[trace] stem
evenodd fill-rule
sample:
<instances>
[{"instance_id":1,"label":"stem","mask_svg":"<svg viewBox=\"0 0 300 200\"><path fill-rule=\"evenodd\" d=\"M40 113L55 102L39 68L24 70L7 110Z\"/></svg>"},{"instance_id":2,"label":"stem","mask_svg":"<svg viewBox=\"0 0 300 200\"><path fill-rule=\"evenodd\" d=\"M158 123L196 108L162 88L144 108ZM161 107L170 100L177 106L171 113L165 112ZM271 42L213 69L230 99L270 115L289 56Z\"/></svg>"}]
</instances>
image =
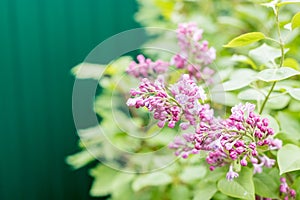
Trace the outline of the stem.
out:
<instances>
[{"instance_id":1,"label":"stem","mask_svg":"<svg viewBox=\"0 0 300 200\"><path fill-rule=\"evenodd\" d=\"M284 59L284 44L282 38L280 29L279 16L279 9L280 8L276 7L276 18L277 32L279 40L279 42L281 53L281 57L279 67L280 69L283 65ZM262 113L267 102L277 82L278 81L274 81L267 95L264 100L260 109L259 114L263 114Z\"/></svg>"},{"instance_id":2,"label":"stem","mask_svg":"<svg viewBox=\"0 0 300 200\"><path fill-rule=\"evenodd\" d=\"M269 91L262 104L261 109L260 108L259 114L262 114L264 108L273 90L277 82L276 81L274 82L273 83Z\"/></svg>"}]
</instances>

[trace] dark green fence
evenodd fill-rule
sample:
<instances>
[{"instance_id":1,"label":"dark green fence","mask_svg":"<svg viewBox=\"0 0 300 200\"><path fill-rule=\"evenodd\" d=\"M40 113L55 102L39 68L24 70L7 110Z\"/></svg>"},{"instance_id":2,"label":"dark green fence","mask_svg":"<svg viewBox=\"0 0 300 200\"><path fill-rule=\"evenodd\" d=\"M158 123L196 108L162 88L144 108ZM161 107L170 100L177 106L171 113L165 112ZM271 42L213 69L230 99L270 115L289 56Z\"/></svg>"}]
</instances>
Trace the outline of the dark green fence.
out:
<instances>
[{"instance_id":1,"label":"dark green fence","mask_svg":"<svg viewBox=\"0 0 300 200\"><path fill-rule=\"evenodd\" d=\"M42 200L46 199L61 200L77 200L92 199L87 195L91 182L86 169L73 172L64 162L65 157L69 154L76 152L78 140L73 123L71 107L71 101L73 78L70 74L70 70L73 66L82 61L90 50L106 38L126 29L134 28L138 26L132 18L137 8L134 0L0 0L0 38L1 100L1 122L0 200Z\"/></svg>"}]
</instances>

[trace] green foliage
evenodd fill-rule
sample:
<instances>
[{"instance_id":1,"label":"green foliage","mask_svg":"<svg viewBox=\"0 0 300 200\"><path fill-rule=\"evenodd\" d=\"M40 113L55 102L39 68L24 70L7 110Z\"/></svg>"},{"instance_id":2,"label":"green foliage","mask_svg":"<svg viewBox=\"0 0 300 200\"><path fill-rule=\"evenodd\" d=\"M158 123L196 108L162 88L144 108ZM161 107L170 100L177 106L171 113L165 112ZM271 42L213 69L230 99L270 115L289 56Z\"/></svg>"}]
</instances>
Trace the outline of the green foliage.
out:
<instances>
[{"instance_id":1,"label":"green foliage","mask_svg":"<svg viewBox=\"0 0 300 200\"><path fill-rule=\"evenodd\" d=\"M276 67L275 59L281 57L281 53L280 49L276 48L275 48L264 43L260 46L256 48L249 51L249 56L257 62L257 64L262 65L274 67Z\"/></svg>"},{"instance_id":2,"label":"green foliage","mask_svg":"<svg viewBox=\"0 0 300 200\"><path fill-rule=\"evenodd\" d=\"M239 177L233 180L234 181L229 181L225 178L222 178L218 183L218 189L223 193L229 196L241 199L252 200L256 199L255 198L255 193L254 188L253 177L252 179L253 174L252 170L248 168L244 168L239 174Z\"/></svg>"},{"instance_id":3,"label":"green foliage","mask_svg":"<svg viewBox=\"0 0 300 200\"><path fill-rule=\"evenodd\" d=\"M279 191L278 189L280 184L279 179L279 174L277 169L272 169L270 170L265 170L261 173L259 174L255 174L255 176L253 178L255 189L256 194L257 194L262 197L269 198L279 199Z\"/></svg>"},{"instance_id":4,"label":"green foliage","mask_svg":"<svg viewBox=\"0 0 300 200\"><path fill-rule=\"evenodd\" d=\"M169 193L169 198L173 200L175 200L190 199L191 197L191 193L187 186L185 185L172 185Z\"/></svg>"},{"instance_id":5,"label":"green foliage","mask_svg":"<svg viewBox=\"0 0 300 200\"><path fill-rule=\"evenodd\" d=\"M217 191L217 187L216 183L214 183L200 182L195 189L195 192L193 200L208 200L212 198Z\"/></svg>"},{"instance_id":6,"label":"green foliage","mask_svg":"<svg viewBox=\"0 0 300 200\"><path fill-rule=\"evenodd\" d=\"M148 114L148 110L132 110L128 113L124 101L128 96L129 89L137 86L137 80L124 76L125 70L133 58L125 56L105 65L99 65L91 63L82 63L71 70L78 79L92 79L99 80L99 85L103 90L96 98L94 104L94 110L102 119L99 126L77 131L81 139L79 145L82 151L67 158L66 162L75 169L79 168L98 159L109 165L98 164L90 170L90 175L95 179L89 193L93 196L101 196L110 195L111 200L145 200L160 199L171 200L192 199L197 200L220 199L255 199L255 195L276 199L280 199L279 188L279 179L281 175L290 177L289 183L298 193L297 199L300 199L300 159L300 91L299 38L300 28L299 1L267 1L261 6L262 1L236 1L233 5L224 0L217 1L185 0L151 0L147 1L139 0L139 11L136 15L136 19L143 25L174 29L181 22L196 21L204 31L204 36L216 49L218 54L214 69L218 73L213 77L218 83L209 87L211 105L228 112L231 107L241 102L251 102L256 104L257 112L263 113L262 117L267 117L275 133L274 137L282 140L284 146L279 152L270 154L271 158L277 158L276 167L272 169L264 169L262 173L253 175L252 165L248 164L247 168L243 167L237 178L229 182L225 177L228 169L218 168L213 171L209 171L203 155L195 156L188 160L178 159L168 166L162 165L161 161L170 159L170 155L166 156L158 154L154 156L136 157L125 156L119 151L146 155L149 152L155 152L166 147L177 133L178 129L159 129ZM147 33L154 36L149 42L165 46L174 45L175 38L159 30ZM166 55L158 51L144 50L145 54L150 57L162 59L170 59L170 55ZM135 169L136 173L130 174L112 169L121 167L125 169ZM161 170L150 173L140 173L152 168ZM178 74L173 73L171 78L173 82L178 78ZM146 139L138 139L134 136L142 137ZM283 25L288 29L283 31ZM278 12L280 17L276 18Z\"/></svg>"},{"instance_id":7,"label":"green foliage","mask_svg":"<svg viewBox=\"0 0 300 200\"><path fill-rule=\"evenodd\" d=\"M300 100L300 88L294 88L292 89L291 89L288 91L291 96L292 97L296 99L296 100Z\"/></svg>"},{"instance_id":8,"label":"green foliage","mask_svg":"<svg viewBox=\"0 0 300 200\"><path fill-rule=\"evenodd\" d=\"M280 174L283 174L291 171L300 170L300 156L299 158L300 152L300 147L297 146L293 144L288 144L284 146L279 150L278 155L278 163L280 171Z\"/></svg>"},{"instance_id":9,"label":"green foliage","mask_svg":"<svg viewBox=\"0 0 300 200\"><path fill-rule=\"evenodd\" d=\"M141 175L134 181L132 186L134 191L138 191L143 188L149 186L161 186L166 185L172 182L172 180L171 176L166 173L162 172L152 172L154 173L144 174L146 175Z\"/></svg>"}]
</instances>

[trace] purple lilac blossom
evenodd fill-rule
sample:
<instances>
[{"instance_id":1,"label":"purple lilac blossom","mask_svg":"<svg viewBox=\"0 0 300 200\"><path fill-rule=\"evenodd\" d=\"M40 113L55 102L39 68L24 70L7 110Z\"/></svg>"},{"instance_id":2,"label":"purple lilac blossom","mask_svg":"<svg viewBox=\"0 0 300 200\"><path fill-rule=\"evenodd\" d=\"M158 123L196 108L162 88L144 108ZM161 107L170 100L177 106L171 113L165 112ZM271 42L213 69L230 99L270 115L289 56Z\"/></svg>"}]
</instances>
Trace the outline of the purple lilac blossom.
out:
<instances>
[{"instance_id":1,"label":"purple lilac blossom","mask_svg":"<svg viewBox=\"0 0 300 200\"><path fill-rule=\"evenodd\" d=\"M184 116L186 121L188 121L190 125L196 125L197 117L202 107L199 101L200 99L202 102L206 100L206 95L202 87L197 86L197 85L194 80L189 77L189 75L185 74L184 74L179 81L170 87L170 90L175 99L181 106L183 110ZM182 129L186 129L188 128L188 124L184 121L181 125Z\"/></svg>"},{"instance_id":2,"label":"purple lilac blossom","mask_svg":"<svg viewBox=\"0 0 300 200\"><path fill-rule=\"evenodd\" d=\"M200 98L203 102L205 100L206 96L203 89L196 85L195 81L188 76L190 75L184 74L179 81L169 87L172 94L168 94L162 76L160 76L153 82L146 78L142 79L142 80L138 89L132 89L130 93L132 97L128 99L127 104L129 106L133 106L137 108L144 107L148 108L149 111L153 111L154 117L155 119L159 120L158 125L159 127L163 127L167 121L169 128L174 128L176 124L181 118L182 115L184 115L185 121L181 123L181 128L186 129L190 124L194 124L195 118L201 110L201 105L199 102Z\"/></svg>"},{"instance_id":3,"label":"purple lilac blossom","mask_svg":"<svg viewBox=\"0 0 300 200\"><path fill-rule=\"evenodd\" d=\"M199 115L200 121L196 129L193 142L192 142L196 150L203 150L209 153L206 158L207 163L210 165L210 169L213 170L217 167L221 167L227 165L232 165L232 163L238 161L241 166L247 166L250 162L254 168L254 173L261 173L263 167L271 167L275 164L275 160L266 156L263 152L268 149L273 150L281 148L282 142L277 139L273 139L272 136L274 133L273 129L269 127L269 123L267 118L263 118L254 113L255 105L248 103L244 104L238 104L231 109L232 113L228 119L218 119L213 117L213 111L209 113L206 117ZM236 176L231 166L227 177L229 181Z\"/></svg>"},{"instance_id":4,"label":"purple lilac blossom","mask_svg":"<svg viewBox=\"0 0 300 200\"><path fill-rule=\"evenodd\" d=\"M155 82L152 82L146 78L142 79L138 89L131 89L130 93L132 97L128 99L127 104L129 106L133 106L137 108L144 107L153 112L154 118L158 120L158 126L163 127L167 121L169 127L172 128L174 127L176 122L179 121L182 111L181 107L175 102L171 100L173 99L167 94L164 84L163 78L159 77Z\"/></svg>"},{"instance_id":5,"label":"purple lilac blossom","mask_svg":"<svg viewBox=\"0 0 300 200\"><path fill-rule=\"evenodd\" d=\"M296 191L288 186L288 185L285 178L281 177L280 180L280 186L279 190L282 195L283 195L285 200L294 199L296 198Z\"/></svg>"},{"instance_id":6,"label":"purple lilac blossom","mask_svg":"<svg viewBox=\"0 0 300 200\"><path fill-rule=\"evenodd\" d=\"M126 71L128 74L137 78L148 78L154 76L155 78L158 74L162 74L165 73L168 69L170 64L167 62L160 60L154 61L154 63L151 59L147 58L147 59L142 55L138 55L137 58L138 62L132 61L128 67Z\"/></svg>"},{"instance_id":7,"label":"purple lilac blossom","mask_svg":"<svg viewBox=\"0 0 300 200\"><path fill-rule=\"evenodd\" d=\"M203 30L197 27L196 23L190 22L192 23L185 23L179 24L177 31L178 44L181 50L171 59L171 64L175 65L178 69L186 69L189 73L190 76L195 78L198 80L203 80L208 81L208 84L212 82L211 76L214 74L214 70L208 67L206 67L215 60L216 56L216 50L212 47L209 48L208 41L204 40L201 43Z\"/></svg>"}]
</instances>

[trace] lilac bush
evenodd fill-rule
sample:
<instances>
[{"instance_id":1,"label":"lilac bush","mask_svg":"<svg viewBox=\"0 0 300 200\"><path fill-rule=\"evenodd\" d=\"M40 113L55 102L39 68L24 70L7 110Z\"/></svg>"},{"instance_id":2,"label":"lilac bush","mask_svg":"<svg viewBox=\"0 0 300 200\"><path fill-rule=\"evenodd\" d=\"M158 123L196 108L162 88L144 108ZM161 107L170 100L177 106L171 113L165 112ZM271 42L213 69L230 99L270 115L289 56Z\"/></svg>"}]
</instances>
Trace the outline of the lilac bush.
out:
<instances>
[{"instance_id":1,"label":"lilac bush","mask_svg":"<svg viewBox=\"0 0 300 200\"><path fill-rule=\"evenodd\" d=\"M206 95L202 87L197 85L197 79L201 78L200 64L207 66L215 57L215 52L213 48L208 49L206 40L201 45L199 41L202 37L202 30L197 28L194 23L179 24L177 31L179 44L181 51L195 58L196 62L199 61L195 69L197 73L191 73L189 66L195 66L190 64L185 68L190 74L183 74L179 80L174 84L169 86L170 94L168 94L163 77L159 76L156 80L152 81L146 78L142 79L139 87L130 91L131 97L127 102L127 106L133 106L137 108L144 107L148 108L153 114L154 119L158 120L158 126L162 129L167 121L169 128L175 128L176 122L180 122L180 126L184 131L190 126L194 127L194 132L188 134L184 134L182 139L177 137L174 142L169 145L170 148L176 150L176 155L180 155L184 158L187 158L189 154L197 154L201 150L206 151L208 153L206 160L212 171L217 167L227 166L229 170L226 176L228 180L232 180L237 177L240 170L234 170L233 165L247 166L250 162L253 167L253 173L261 173L263 166L271 168L275 164L275 160L268 157L265 152L271 150L276 150L281 148L282 144L281 140L273 138L274 130L268 126L269 122L267 118L263 118L258 114L255 113L255 105L250 103L238 104L231 109L231 115L226 119L222 119L218 116L213 116L214 110L209 108L209 104L200 104L206 100ZM132 74L132 65L129 65L127 71L129 75L143 74L145 70L145 65L135 65L135 74ZM146 59L139 54L138 60L143 63ZM175 62L176 67L181 68L186 67ZM168 63L161 61L153 62L147 59L151 63ZM184 61L179 63L188 63L187 57ZM175 58L181 57L177 54Z\"/></svg>"},{"instance_id":2,"label":"lilac bush","mask_svg":"<svg viewBox=\"0 0 300 200\"><path fill-rule=\"evenodd\" d=\"M147 33L155 35L149 43L159 43L166 47L171 43L171 47L177 46L179 50L164 49L173 55L167 56L157 48L152 53L146 49L134 59L130 57L122 57L107 66L99 82L104 91L95 100L95 112L103 118L99 125L104 131L99 135L97 127L79 131L81 152L69 157L67 161L77 169L96 159L102 162L93 167L90 173L95 179L90 192L92 196L107 196L114 200L141 199L148 200L155 199L178 200L186 199L201 200L233 199L262 200L300 199L300 86L299 45L300 9L298 1L235 1L235 5L220 1L186 1L140 0L141 10L136 16L143 25L176 29L173 35L163 29ZM92 75L94 69L86 75L98 79ZM145 9L153 14L146 15ZM169 153L160 154L165 151Z\"/></svg>"}]
</instances>

